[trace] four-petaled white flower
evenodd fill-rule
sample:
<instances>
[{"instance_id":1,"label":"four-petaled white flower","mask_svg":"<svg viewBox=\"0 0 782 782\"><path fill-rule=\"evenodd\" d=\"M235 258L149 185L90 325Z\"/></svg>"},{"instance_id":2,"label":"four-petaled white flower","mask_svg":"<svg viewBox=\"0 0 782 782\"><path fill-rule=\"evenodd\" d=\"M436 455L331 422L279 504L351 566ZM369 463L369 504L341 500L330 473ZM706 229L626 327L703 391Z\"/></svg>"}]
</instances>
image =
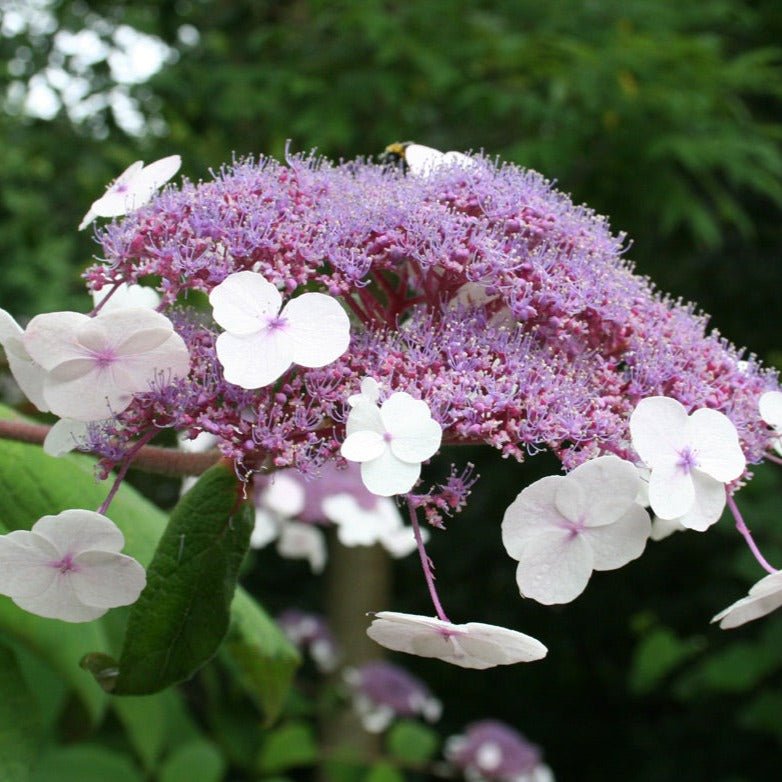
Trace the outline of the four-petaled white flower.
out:
<instances>
[{"instance_id":1,"label":"four-petaled white flower","mask_svg":"<svg viewBox=\"0 0 782 782\"><path fill-rule=\"evenodd\" d=\"M684 406L672 398L658 396L644 399L638 404L630 418L630 431L634 448L651 472L649 482L649 499L652 510L662 519L678 519L689 529L704 531L720 518L726 502L725 484L739 478L745 469L746 461L740 446L736 429L730 420L720 412L707 408L698 409L688 416Z\"/></svg>"},{"instance_id":2,"label":"four-petaled white flower","mask_svg":"<svg viewBox=\"0 0 782 782\"><path fill-rule=\"evenodd\" d=\"M778 571L764 577L750 588L747 597L741 599L713 617L712 622L720 622L721 629L731 629L766 615L782 606L782 571Z\"/></svg>"},{"instance_id":3,"label":"four-petaled white flower","mask_svg":"<svg viewBox=\"0 0 782 782\"><path fill-rule=\"evenodd\" d=\"M216 351L227 381L246 389L256 389L273 383L293 364L313 368L322 367L334 361L346 351L350 340L350 325L348 316L336 299L322 293L305 293L291 300L281 309L282 297L277 288L260 274L249 271L242 271L230 275L212 290L209 297L215 321L226 331L217 338Z\"/></svg>"},{"instance_id":4,"label":"four-petaled white flower","mask_svg":"<svg viewBox=\"0 0 782 782\"><path fill-rule=\"evenodd\" d=\"M9 596L21 608L36 615L71 622L86 622L98 618L111 608L135 603L147 580L143 567L132 557L119 553L124 545L124 537L114 523L103 515L87 510L71 509L54 516L44 516L28 531L15 531L0 537L0 593Z\"/></svg>"},{"instance_id":5,"label":"four-petaled white flower","mask_svg":"<svg viewBox=\"0 0 782 782\"><path fill-rule=\"evenodd\" d=\"M548 649L536 639L522 633L497 626L480 623L453 624L439 619L418 615L384 611L376 613L367 633L376 642L389 649L425 657L437 658L465 668L484 669L501 665L535 661L544 658Z\"/></svg>"},{"instance_id":6,"label":"four-petaled white flower","mask_svg":"<svg viewBox=\"0 0 782 782\"><path fill-rule=\"evenodd\" d=\"M189 354L184 342L166 317L149 309L131 308L99 314L93 318L74 312L57 312L35 316L22 336L24 346L33 361L44 368L43 397L50 410L59 416L84 421L100 420L124 410L131 403L133 394L150 390L152 382L161 375L167 383L178 377L185 377L189 370Z\"/></svg>"},{"instance_id":7,"label":"four-petaled white flower","mask_svg":"<svg viewBox=\"0 0 782 782\"><path fill-rule=\"evenodd\" d=\"M33 360L23 342L24 331L7 311L0 309L0 343L5 351L11 373L23 393L36 408L43 412L48 412L49 408L43 394L44 380L46 373L44 369Z\"/></svg>"},{"instance_id":8,"label":"four-petaled white flower","mask_svg":"<svg viewBox=\"0 0 782 782\"><path fill-rule=\"evenodd\" d=\"M174 176L182 165L180 155L172 155L144 166L143 161L137 161L132 164L109 185L105 193L93 203L77 229L82 230L98 217L115 217L124 215L144 205L150 200L154 193Z\"/></svg>"},{"instance_id":9,"label":"four-petaled white flower","mask_svg":"<svg viewBox=\"0 0 782 782\"><path fill-rule=\"evenodd\" d=\"M774 430L774 435L771 443L777 453L782 455L782 392L776 391L771 391L763 393L759 400L759 410L762 420Z\"/></svg>"},{"instance_id":10,"label":"four-petaled white flower","mask_svg":"<svg viewBox=\"0 0 782 782\"><path fill-rule=\"evenodd\" d=\"M351 397L354 403L346 422L347 436L341 447L341 454L347 460L361 463L361 474L364 485L371 492L381 496L408 493L420 477L421 463L434 455L440 447L443 429L433 418L426 402L415 399L406 392L395 392L379 407L368 399Z\"/></svg>"},{"instance_id":11,"label":"four-petaled white flower","mask_svg":"<svg viewBox=\"0 0 782 782\"><path fill-rule=\"evenodd\" d=\"M423 145L411 143L404 146L404 158L410 173L416 176L428 176L443 168L456 166L464 169L468 169L477 165L476 161L464 154L456 151L442 152L436 149Z\"/></svg>"},{"instance_id":12,"label":"four-petaled white flower","mask_svg":"<svg viewBox=\"0 0 782 782\"><path fill-rule=\"evenodd\" d=\"M605 571L619 568L641 555L650 533L649 515L637 502L640 480L634 465L615 456L602 456L584 463L565 476L550 476L539 480L524 489L507 509L502 524L502 541L510 556L519 561L517 581L521 594L544 604L566 603L576 598L585 588L593 570Z\"/></svg>"}]
</instances>

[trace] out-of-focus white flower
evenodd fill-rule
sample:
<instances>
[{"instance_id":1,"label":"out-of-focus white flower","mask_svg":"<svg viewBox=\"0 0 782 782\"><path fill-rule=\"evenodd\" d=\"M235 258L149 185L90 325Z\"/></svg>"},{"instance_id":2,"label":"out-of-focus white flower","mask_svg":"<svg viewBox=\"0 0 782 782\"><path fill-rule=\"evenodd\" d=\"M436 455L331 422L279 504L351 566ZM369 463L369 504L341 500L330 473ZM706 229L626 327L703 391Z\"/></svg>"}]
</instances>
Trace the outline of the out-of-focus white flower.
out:
<instances>
[{"instance_id":1,"label":"out-of-focus white flower","mask_svg":"<svg viewBox=\"0 0 782 782\"><path fill-rule=\"evenodd\" d=\"M120 309L137 307L154 309L160 304L161 298L156 289L136 284L130 284L122 283L114 289L110 286L106 286L99 291L92 291L93 304L98 307L113 289L114 292L101 308L102 313Z\"/></svg>"},{"instance_id":2,"label":"out-of-focus white flower","mask_svg":"<svg viewBox=\"0 0 782 782\"><path fill-rule=\"evenodd\" d=\"M217 339L216 350L227 381L246 389L256 389L273 383L293 364L312 368L324 366L334 361L346 351L350 340L349 318L337 300L322 293L305 293L291 300L281 309L282 297L277 288L257 272L242 271L230 275L212 290L209 297L215 321L225 330Z\"/></svg>"},{"instance_id":3,"label":"out-of-focus white flower","mask_svg":"<svg viewBox=\"0 0 782 782\"><path fill-rule=\"evenodd\" d=\"M387 648L420 656L437 658L465 668L484 669L500 665L540 660L548 653L546 647L536 639L519 632L497 626L480 623L453 624L439 619L424 616L385 611L376 613L367 634L378 643Z\"/></svg>"},{"instance_id":4,"label":"out-of-focus white flower","mask_svg":"<svg viewBox=\"0 0 782 782\"><path fill-rule=\"evenodd\" d=\"M172 178L182 165L180 155L172 155L144 166L143 161L137 161L132 164L109 185L105 193L93 203L77 229L82 230L98 217L113 217L125 215L147 203L156 191Z\"/></svg>"},{"instance_id":5,"label":"out-of-focus white flower","mask_svg":"<svg viewBox=\"0 0 782 782\"><path fill-rule=\"evenodd\" d=\"M731 629L766 615L782 606L782 571L778 571L764 577L750 588L748 596L739 600L712 618L711 622L720 622L721 629Z\"/></svg>"},{"instance_id":6,"label":"out-of-focus white flower","mask_svg":"<svg viewBox=\"0 0 782 782\"><path fill-rule=\"evenodd\" d=\"M22 609L40 616L71 622L86 622L98 618L111 608L134 603L145 585L146 579L144 569L135 559L119 553L125 544L123 534L110 519L92 511L75 509L65 511L55 516L44 516L28 531L16 531L0 536L0 593L7 595Z\"/></svg>"},{"instance_id":7,"label":"out-of-focus white flower","mask_svg":"<svg viewBox=\"0 0 782 782\"><path fill-rule=\"evenodd\" d=\"M772 438L772 446L778 454L782 455L782 392L776 391L769 391L760 396L759 403L759 411L762 418L774 431L774 435Z\"/></svg>"}]
</instances>

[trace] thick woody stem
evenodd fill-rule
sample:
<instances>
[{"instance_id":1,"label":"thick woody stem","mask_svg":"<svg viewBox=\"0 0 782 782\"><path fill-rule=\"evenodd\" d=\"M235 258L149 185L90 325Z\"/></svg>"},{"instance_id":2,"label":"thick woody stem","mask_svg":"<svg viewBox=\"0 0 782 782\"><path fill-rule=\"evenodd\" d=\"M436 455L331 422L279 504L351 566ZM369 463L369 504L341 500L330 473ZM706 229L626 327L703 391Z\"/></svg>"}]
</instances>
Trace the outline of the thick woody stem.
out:
<instances>
[{"instance_id":1,"label":"thick woody stem","mask_svg":"<svg viewBox=\"0 0 782 782\"><path fill-rule=\"evenodd\" d=\"M220 460L221 454L216 450L200 453L185 452L170 448L145 445L134 455L133 468L152 473L176 477L193 476L200 475ZM42 444L50 429L50 426L0 418L0 439L4 439L37 444Z\"/></svg>"}]
</instances>

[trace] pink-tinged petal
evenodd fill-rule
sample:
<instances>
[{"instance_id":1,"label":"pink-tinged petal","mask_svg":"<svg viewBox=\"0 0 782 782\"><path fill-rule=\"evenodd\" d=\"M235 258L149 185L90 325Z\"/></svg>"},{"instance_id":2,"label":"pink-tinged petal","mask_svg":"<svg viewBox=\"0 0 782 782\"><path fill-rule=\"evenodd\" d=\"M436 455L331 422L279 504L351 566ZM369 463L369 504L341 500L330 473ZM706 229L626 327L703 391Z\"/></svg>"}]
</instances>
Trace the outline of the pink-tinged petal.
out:
<instances>
[{"instance_id":1,"label":"pink-tinged petal","mask_svg":"<svg viewBox=\"0 0 782 782\"><path fill-rule=\"evenodd\" d=\"M690 417L688 425L689 440L694 450L698 468L717 480L726 483L736 479L744 472L746 460L739 444L738 435L734 425L726 416L715 410L704 408L695 411Z\"/></svg>"},{"instance_id":2,"label":"pink-tinged petal","mask_svg":"<svg viewBox=\"0 0 782 782\"><path fill-rule=\"evenodd\" d=\"M0 593L13 598L20 597L33 597L46 591L56 579L58 572L50 563L55 562L60 558L57 550L49 543L30 532L19 530L0 536Z\"/></svg>"},{"instance_id":3,"label":"pink-tinged petal","mask_svg":"<svg viewBox=\"0 0 782 782\"><path fill-rule=\"evenodd\" d=\"M346 424L346 432L348 436L361 431L367 430L375 432L381 435L386 432L380 413L379 408L374 404L362 399L353 406L348 416Z\"/></svg>"},{"instance_id":4,"label":"pink-tinged petal","mask_svg":"<svg viewBox=\"0 0 782 782\"><path fill-rule=\"evenodd\" d=\"M585 492L581 485L568 476L558 484L554 499L554 505L557 512L567 522L581 526L585 523L588 506L585 501Z\"/></svg>"},{"instance_id":5,"label":"pink-tinged petal","mask_svg":"<svg viewBox=\"0 0 782 782\"><path fill-rule=\"evenodd\" d=\"M213 318L223 329L237 336L248 336L266 327L270 318L276 317L279 312L282 301L281 295L275 286L258 273L249 271L242 271L230 275L212 290L208 298L213 309Z\"/></svg>"},{"instance_id":6,"label":"pink-tinged petal","mask_svg":"<svg viewBox=\"0 0 782 782\"><path fill-rule=\"evenodd\" d=\"M503 544L510 557L517 559L521 556L528 538L548 529L557 529L565 527L566 521L555 507L555 498L559 488L566 479L560 476L547 476L526 487L506 510L501 527Z\"/></svg>"},{"instance_id":7,"label":"pink-tinged petal","mask_svg":"<svg viewBox=\"0 0 782 782\"><path fill-rule=\"evenodd\" d=\"M763 578L750 589L748 596L739 600L713 617L711 622L720 622L721 629L731 629L737 627L766 615L782 606L782 571L778 571Z\"/></svg>"},{"instance_id":8,"label":"pink-tinged petal","mask_svg":"<svg viewBox=\"0 0 782 782\"><path fill-rule=\"evenodd\" d=\"M76 335L78 328L90 320L86 315L73 312L54 312L36 316L29 323L22 339L23 344L32 359L47 371L66 361L85 357L87 351L77 342Z\"/></svg>"},{"instance_id":9,"label":"pink-tinged petal","mask_svg":"<svg viewBox=\"0 0 782 782\"><path fill-rule=\"evenodd\" d=\"M651 521L648 513L638 505L631 505L624 515L610 525L590 527L584 530L583 537L592 549L594 570L604 571L616 569L641 556L651 533Z\"/></svg>"},{"instance_id":10,"label":"pink-tinged petal","mask_svg":"<svg viewBox=\"0 0 782 782\"><path fill-rule=\"evenodd\" d=\"M381 434L370 430L359 430L349 435L342 444L340 452L344 459L356 462L368 462L379 458L386 452L387 446Z\"/></svg>"},{"instance_id":11,"label":"pink-tinged petal","mask_svg":"<svg viewBox=\"0 0 782 782\"><path fill-rule=\"evenodd\" d=\"M132 400L131 395L106 382L104 375L108 374L102 371L93 364L91 369L85 374L67 380L66 370L81 371L84 367L77 362L68 362L62 369L47 376L44 383L44 398L53 413L61 417L87 422L108 418L126 409Z\"/></svg>"},{"instance_id":12,"label":"pink-tinged petal","mask_svg":"<svg viewBox=\"0 0 782 782\"><path fill-rule=\"evenodd\" d=\"M692 477L692 472L688 474L675 463L671 462L657 467L652 470L649 481L649 495L650 505L654 513L662 518L670 519L679 517L690 511L695 501L695 493Z\"/></svg>"},{"instance_id":13,"label":"pink-tinged petal","mask_svg":"<svg viewBox=\"0 0 782 782\"><path fill-rule=\"evenodd\" d=\"M0 344L5 348L7 342L12 339L21 339L23 330L12 316L5 310L0 307Z\"/></svg>"},{"instance_id":14,"label":"pink-tinged petal","mask_svg":"<svg viewBox=\"0 0 782 782\"><path fill-rule=\"evenodd\" d=\"M689 511L680 517L676 517L682 527L698 531L704 531L718 521L722 514L726 503L726 497L724 484L698 470L694 470L691 475L695 492L695 500Z\"/></svg>"},{"instance_id":15,"label":"pink-tinged petal","mask_svg":"<svg viewBox=\"0 0 782 782\"><path fill-rule=\"evenodd\" d=\"M647 398L640 401L631 415L629 425L633 446L641 459L652 469L677 457L678 452L686 445L685 434L688 417L685 409L677 400L667 397L657 396Z\"/></svg>"},{"instance_id":16,"label":"pink-tinged petal","mask_svg":"<svg viewBox=\"0 0 782 782\"><path fill-rule=\"evenodd\" d=\"M57 576L49 588L36 596L14 598L14 602L22 609L39 616L75 623L92 621L102 616L108 609L103 607L89 606L82 603L75 594L70 574L63 574L56 570Z\"/></svg>"},{"instance_id":17,"label":"pink-tinged petal","mask_svg":"<svg viewBox=\"0 0 782 782\"><path fill-rule=\"evenodd\" d=\"M172 323L167 317L151 309L139 307L131 307L110 310L99 314L85 323L77 329L77 338L82 345L96 351L109 347L118 355L132 355L154 350L167 341L174 332Z\"/></svg>"},{"instance_id":18,"label":"pink-tinged petal","mask_svg":"<svg viewBox=\"0 0 782 782\"><path fill-rule=\"evenodd\" d=\"M500 665L536 661L545 658L548 649L534 637L503 627L474 622L461 625L466 631L466 635L460 636L458 640L463 649L475 659L486 663L485 668Z\"/></svg>"},{"instance_id":19,"label":"pink-tinged petal","mask_svg":"<svg viewBox=\"0 0 782 782\"><path fill-rule=\"evenodd\" d=\"M371 493L381 496L389 497L397 494L405 494L411 490L420 476L421 468L420 464L412 464L400 461L387 448L378 458L361 464L361 475L364 485Z\"/></svg>"},{"instance_id":20,"label":"pink-tinged petal","mask_svg":"<svg viewBox=\"0 0 782 782\"><path fill-rule=\"evenodd\" d=\"M298 559L304 559L308 561L313 572L320 573L324 569L327 557L327 552L323 533L314 524L295 522L286 522L282 526L277 546L278 553L285 558Z\"/></svg>"},{"instance_id":21,"label":"pink-tinged petal","mask_svg":"<svg viewBox=\"0 0 782 782\"><path fill-rule=\"evenodd\" d=\"M31 532L40 536L48 542L62 555L69 554L73 556L92 550L98 550L116 553L120 552L124 545L124 536L117 526L108 518L93 511L78 509L68 509L54 516L44 516L33 525Z\"/></svg>"},{"instance_id":22,"label":"pink-tinged petal","mask_svg":"<svg viewBox=\"0 0 782 782\"><path fill-rule=\"evenodd\" d=\"M384 402L380 409L380 414L385 428L391 435L391 449L396 457L404 462L417 463L430 458L438 451L442 440L442 428L431 416L430 410L426 402L414 399L406 392L396 392Z\"/></svg>"},{"instance_id":23,"label":"pink-tinged petal","mask_svg":"<svg viewBox=\"0 0 782 782\"><path fill-rule=\"evenodd\" d=\"M145 569L133 557L109 551L87 551L74 558L74 570L67 574L78 602L88 606L105 609L132 604L137 600L146 583Z\"/></svg>"},{"instance_id":24,"label":"pink-tinged petal","mask_svg":"<svg viewBox=\"0 0 782 782\"><path fill-rule=\"evenodd\" d=\"M280 315L288 321L288 332L291 338L293 347L292 361L301 366L313 368L321 367L331 363L341 356L348 348L350 341L350 321L345 311L336 299L321 293L305 293L288 302Z\"/></svg>"},{"instance_id":25,"label":"pink-tinged petal","mask_svg":"<svg viewBox=\"0 0 782 782\"><path fill-rule=\"evenodd\" d=\"M168 384L179 378L186 378L190 370L190 356L186 345L180 335L170 331L168 338L156 348L134 354L120 355L116 361L110 365L109 370L113 374L112 384L120 391L131 393L147 392L154 381L162 385Z\"/></svg>"},{"instance_id":26,"label":"pink-tinged petal","mask_svg":"<svg viewBox=\"0 0 782 782\"><path fill-rule=\"evenodd\" d=\"M624 515L630 505L634 504L641 486L641 481L636 467L631 463L612 455L608 455L589 460L576 468L567 475L567 480L578 484L583 492L583 500L587 526L591 527L610 524Z\"/></svg>"},{"instance_id":27,"label":"pink-tinged petal","mask_svg":"<svg viewBox=\"0 0 782 782\"><path fill-rule=\"evenodd\" d=\"M6 310L0 309L0 343L5 351L9 367L16 382L26 397L42 412L48 412L48 407L43 396L43 384L46 371L32 359L22 341L23 331L12 316Z\"/></svg>"},{"instance_id":28,"label":"pink-tinged petal","mask_svg":"<svg viewBox=\"0 0 782 782\"><path fill-rule=\"evenodd\" d=\"M217 356L223 368L225 380L246 389L256 389L269 385L279 378L291 366L291 351L290 340L284 332L277 330L271 331L267 330L246 336L239 336L226 332L220 335L216 341Z\"/></svg>"},{"instance_id":29,"label":"pink-tinged petal","mask_svg":"<svg viewBox=\"0 0 782 782\"><path fill-rule=\"evenodd\" d=\"M776 391L770 391L762 394L759 400L759 411L761 416L765 423L775 428L782 428L782 392Z\"/></svg>"},{"instance_id":30,"label":"pink-tinged petal","mask_svg":"<svg viewBox=\"0 0 782 782\"><path fill-rule=\"evenodd\" d=\"M520 557L516 578L520 593L524 596L546 605L566 603L571 601L583 592L593 571L593 556L591 548L583 536L564 530L547 530L527 539Z\"/></svg>"},{"instance_id":31,"label":"pink-tinged petal","mask_svg":"<svg viewBox=\"0 0 782 782\"><path fill-rule=\"evenodd\" d=\"M72 451L86 441L88 433L88 422L78 421L67 418L62 418L57 421L48 432L43 444L43 451L52 457L60 457Z\"/></svg>"}]
</instances>

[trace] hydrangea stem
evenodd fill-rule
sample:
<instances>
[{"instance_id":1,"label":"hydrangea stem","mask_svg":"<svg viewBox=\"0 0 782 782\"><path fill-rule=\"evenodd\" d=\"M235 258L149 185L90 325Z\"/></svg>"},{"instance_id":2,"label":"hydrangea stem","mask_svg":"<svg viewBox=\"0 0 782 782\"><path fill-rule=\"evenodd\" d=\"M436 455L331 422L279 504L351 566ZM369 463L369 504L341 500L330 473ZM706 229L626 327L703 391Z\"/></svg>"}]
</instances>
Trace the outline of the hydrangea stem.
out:
<instances>
[{"instance_id":1,"label":"hydrangea stem","mask_svg":"<svg viewBox=\"0 0 782 782\"><path fill-rule=\"evenodd\" d=\"M432 563L427 554L421 532L417 517L417 512L412 500L408 499L407 503L410 518L425 578L434 607L438 618L446 622L450 622L442 607L436 588L434 576L432 570Z\"/></svg>"},{"instance_id":2,"label":"hydrangea stem","mask_svg":"<svg viewBox=\"0 0 782 782\"><path fill-rule=\"evenodd\" d=\"M772 574L777 572L762 555L753 538L750 531L746 525L740 512L731 494L726 489L727 503L729 508L734 517L737 529L744 538L753 555L761 566L769 573Z\"/></svg>"},{"instance_id":3,"label":"hydrangea stem","mask_svg":"<svg viewBox=\"0 0 782 782\"><path fill-rule=\"evenodd\" d=\"M97 510L98 514L105 514L134 460L134 456L158 433L154 430L151 430L141 437L137 443L128 451L125 457L106 498Z\"/></svg>"}]
</instances>

